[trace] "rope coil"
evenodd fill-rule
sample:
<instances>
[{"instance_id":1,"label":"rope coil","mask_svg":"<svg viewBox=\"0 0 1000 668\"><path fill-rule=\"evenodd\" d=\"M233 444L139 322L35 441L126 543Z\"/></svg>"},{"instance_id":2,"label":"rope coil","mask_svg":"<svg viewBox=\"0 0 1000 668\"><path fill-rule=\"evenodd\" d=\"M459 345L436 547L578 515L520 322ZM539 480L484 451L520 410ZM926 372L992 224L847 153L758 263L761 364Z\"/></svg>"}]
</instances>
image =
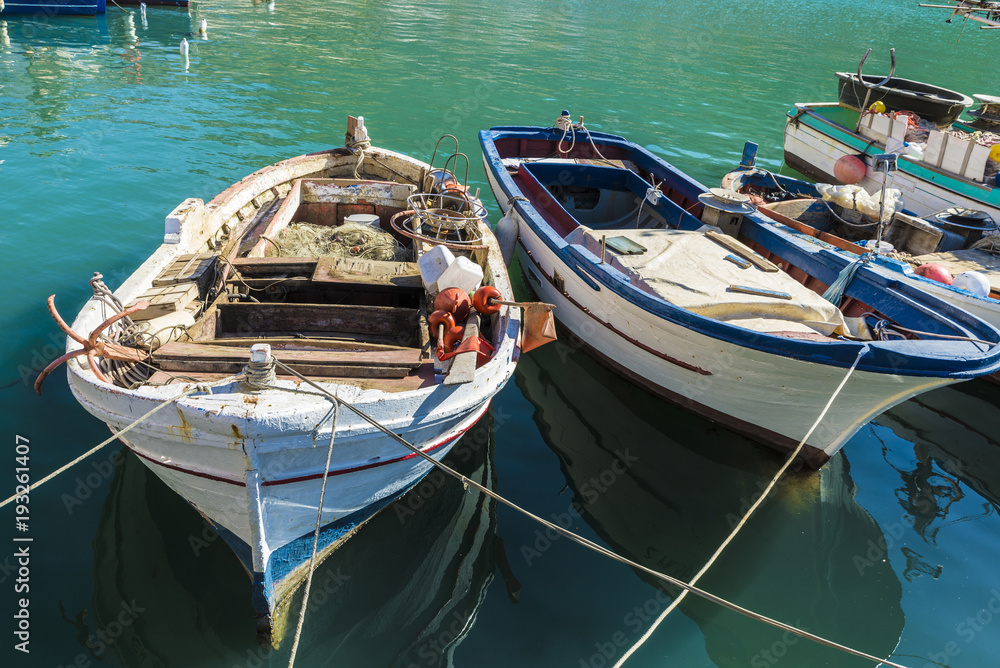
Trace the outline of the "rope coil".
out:
<instances>
[{"instance_id":1,"label":"rope coil","mask_svg":"<svg viewBox=\"0 0 1000 668\"><path fill-rule=\"evenodd\" d=\"M354 140L347 142L347 148L357 151L358 158L353 170L353 178L360 181L360 169L363 163L365 156L365 151L371 147L371 143L370 139L363 139L361 140Z\"/></svg>"},{"instance_id":2,"label":"rope coil","mask_svg":"<svg viewBox=\"0 0 1000 668\"><path fill-rule=\"evenodd\" d=\"M274 383L276 379L275 360L274 355L269 355L267 360L263 361L255 361L251 359L243 371L244 384L255 391L262 391L270 389L274 389Z\"/></svg>"}]
</instances>

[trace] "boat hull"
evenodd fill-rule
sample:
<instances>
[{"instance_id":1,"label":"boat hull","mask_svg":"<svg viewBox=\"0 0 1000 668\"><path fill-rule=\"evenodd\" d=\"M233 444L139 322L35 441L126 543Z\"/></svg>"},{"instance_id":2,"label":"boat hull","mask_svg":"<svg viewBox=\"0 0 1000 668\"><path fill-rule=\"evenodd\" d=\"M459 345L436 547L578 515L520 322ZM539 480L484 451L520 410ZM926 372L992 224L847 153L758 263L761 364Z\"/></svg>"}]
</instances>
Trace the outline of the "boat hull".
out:
<instances>
[{"instance_id":1,"label":"boat hull","mask_svg":"<svg viewBox=\"0 0 1000 668\"><path fill-rule=\"evenodd\" d=\"M847 370L771 355L709 337L659 319L622 300L606 297L575 278L572 269L550 254L526 224L521 226L517 254L526 279L542 300L556 305L557 320L592 354L613 369L657 395L747 435L786 451L793 450L812 424L804 415L816 420ZM820 467L866 423L885 410L920 393L956 382L947 378L908 377L856 371L807 443L801 458L814 467ZM554 270L566 279L564 293L541 276L551 276ZM768 392L748 392L749 387L768 388ZM609 322L623 323L624 327L607 326Z\"/></svg>"},{"instance_id":2,"label":"boat hull","mask_svg":"<svg viewBox=\"0 0 1000 668\"><path fill-rule=\"evenodd\" d=\"M307 576L332 419L329 402L317 402L308 411L300 404L283 414L272 409L257 416L205 419L206 407L186 404L182 399L175 410L164 410L136 426L122 439L146 466L215 526L246 567L254 581L254 605L260 639L269 642L275 613ZM324 559L391 501L420 481L433 465L341 407L325 496L318 560ZM414 393L387 401L385 397L350 402L438 461L487 409L490 398L502 382L487 387L444 389L438 397ZM90 383L70 373L71 389L85 409L117 431L154 405ZM271 390L260 394L258 402L287 403L289 395ZM224 402L215 408L223 415L231 412ZM434 406L433 414L419 408L420 404Z\"/></svg>"},{"instance_id":3,"label":"boat hull","mask_svg":"<svg viewBox=\"0 0 1000 668\"><path fill-rule=\"evenodd\" d=\"M91 16L106 14L106 0L30 0L26 2L13 1L7 0L0 11L0 15L29 15L39 18L61 15L74 16Z\"/></svg>"}]
</instances>

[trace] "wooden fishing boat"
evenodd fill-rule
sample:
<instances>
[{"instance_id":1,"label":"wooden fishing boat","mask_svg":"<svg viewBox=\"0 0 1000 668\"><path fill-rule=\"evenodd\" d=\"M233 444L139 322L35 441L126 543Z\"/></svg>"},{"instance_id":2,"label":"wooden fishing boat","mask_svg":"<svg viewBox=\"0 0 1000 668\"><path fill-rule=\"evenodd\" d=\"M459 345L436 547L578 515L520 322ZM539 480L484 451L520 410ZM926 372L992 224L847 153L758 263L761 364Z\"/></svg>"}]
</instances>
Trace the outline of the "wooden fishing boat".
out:
<instances>
[{"instance_id":1,"label":"wooden fishing boat","mask_svg":"<svg viewBox=\"0 0 1000 668\"><path fill-rule=\"evenodd\" d=\"M166 401L174 405L141 421L121 439L155 474L206 517L231 546L252 576L261 640L270 640L273 616L307 574L321 490L327 479L317 559L331 553L379 510L420 481L432 465L341 404L337 411L326 392L368 415L380 427L399 435L437 460L485 413L492 397L510 379L520 352L520 310L503 304L488 315L469 314L466 323L449 331L459 348L435 352L430 343L427 318L431 298L419 272L419 260L446 245L507 302L513 297L508 275L480 202L448 172L395 152L370 146L362 124L349 124L348 146L292 158L250 174L209 202L188 198L167 217L164 243L112 295L96 276L94 294L72 324L74 332L91 332L89 339L70 334L68 376L73 394L87 410L117 431ZM297 233L305 249L325 244L330 250L302 252L291 246Z\"/></svg>"},{"instance_id":2,"label":"wooden fishing boat","mask_svg":"<svg viewBox=\"0 0 1000 668\"><path fill-rule=\"evenodd\" d=\"M898 170L893 177L893 187L901 190L908 209L917 216L933 216L951 207L960 207L985 212L995 221L1000 221L1000 192L995 175L988 171L991 149L971 136L976 129L957 121L948 132L929 130L922 155L904 152L909 117L866 113L859 125L859 112L840 103L798 103L787 114L783 143L785 164L817 182L838 184L851 182L873 193L881 188L881 176L873 170L874 155L888 152L899 153ZM862 172L859 179L838 179L838 162L859 159Z\"/></svg>"},{"instance_id":3,"label":"wooden fishing boat","mask_svg":"<svg viewBox=\"0 0 1000 668\"><path fill-rule=\"evenodd\" d=\"M982 232L996 232L996 225L990 221L957 219L953 216L918 217L904 210L896 213L884 228L883 238L896 252L869 256L871 261L905 281L973 314L1000 329L1000 261L992 247L993 238L983 239ZM865 219L833 202L825 202L814 184L759 168L751 161L723 177L722 187L748 195L761 213L783 226L791 233L854 257L869 253L874 244L858 245L875 239L877 227L876 219ZM956 284L948 284L919 275L914 270L927 262L939 265L955 275L971 271L977 272L989 282L989 294L976 294Z\"/></svg>"},{"instance_id":4,"label":"wooden fishing boat","mask_svg":"<svg viewBox=\"0 0 1000 668\"><path fill-rule=\"evenodd\" d=\"M518 258L529 283L545 300L556 304L556 318L603 362L657 394L778 447L789 449L803 439L854 362L858 367L820 425L806 441L803 458L820 466L872 417L903 400L931 389L1000 369L1000 332L980 320L870 266L861 267L835 304L819 297L852 262L845 256L787 234L722 191L717 195L642 147L618 136L588 131L564 115L555 127L497 127L480 133L485 167L495 196L505 215L497 231L516 225ZM703 231L703 220L722 226Z\"/></svg>"},{"instance_id":5,"label":"wooden fishing boat","mask_svg":"<svg viewBox=\"0 0 1000 668\"><path fill-rule=\"evenodd\" d=\"M31 15L45 17L60 15L92 16L106 14L106 0L0 0L0 15Z\"/></svg>"}]
</instances>

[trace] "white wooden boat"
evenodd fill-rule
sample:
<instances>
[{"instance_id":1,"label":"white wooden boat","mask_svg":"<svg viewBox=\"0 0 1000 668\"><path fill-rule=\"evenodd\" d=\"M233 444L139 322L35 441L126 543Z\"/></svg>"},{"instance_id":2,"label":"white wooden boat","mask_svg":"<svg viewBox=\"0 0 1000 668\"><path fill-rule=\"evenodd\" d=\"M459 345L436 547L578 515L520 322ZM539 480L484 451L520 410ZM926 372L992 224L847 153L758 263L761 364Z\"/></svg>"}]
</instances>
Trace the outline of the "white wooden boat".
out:
<instances>
[{"instance_id":1,"label":"white wooden boat","mask_svg":"<svg viewBox=\"0 0 1000 668\"><path fill-rule=\"evenodd\" d=\"M71 325L77 333L97 332L108 317L121 317L123 304L151 299L152 305L112 324L87 362L77 341L69 339L68 381L75 396L88 411L118 431L166 400L176 403L135 426L121 439L162 480L212 522L252 574L259 635L268 641L274 615L307 574L322 480L327 479L318 557L323 559L382 508L420 480L432 466L342 406L335 422L330 399L280 369L269 389L257 390L242 378L177 400L180 393L241 371L251 358L250 345L268 343L277 358L438 460L485 412L493 395L510 379L519 355L520 310L508 306L465 327L465 339L480 335L495 348L491 356L464 351L442 365L428 343L428 298L415 262L437 244L445 244L483 270L484 280L510 302L513 296L507 272L479 201L457 186L453 175L396 152L358 144L350 133L351 146L295 157L250 174L207 203L189 198L167 216L164 243L110 296L95 277L95 292ZM305 221L340 236L346 217L368 216L367 231L397 245L393 260L366 259L381 241L347 240L348 257L282 256L282 233ZM391 219L409 219L425 183L442 185L463 202L448 213L466 222L437 239L407 237L395 230ZM323 467L336 428L330 469ZM140 316L160 314L143 326Z\"/></svg>"},{"instance_id":2,"label":"white wooden boat","mask_svg":"<svg viewBox=\"0 0 1000 668\"><path fill-rule=\"evenodd\" d=\"M861 267L835 305L819 297L851 263L847 257L784 233L756 212L725 214L731 207L699 184L642 147L617 136L588 131L561 118L559 127L498 127L479 133L486 171L498 203L517 228L517 256L529 283L544 300L556 304L556 318L602 361L653 392L777 447L790 449L804 438L850 367L860 359L853 375L807 443L802 457L820 466L869 420L891 406L927 390L996 371L1000 362L1000 332L978 319L870 267ZM702 218L724 225L730 234L703 230ZM885 338L877 333L883 326L898 333Z\"/></svg>"}]
</instances>

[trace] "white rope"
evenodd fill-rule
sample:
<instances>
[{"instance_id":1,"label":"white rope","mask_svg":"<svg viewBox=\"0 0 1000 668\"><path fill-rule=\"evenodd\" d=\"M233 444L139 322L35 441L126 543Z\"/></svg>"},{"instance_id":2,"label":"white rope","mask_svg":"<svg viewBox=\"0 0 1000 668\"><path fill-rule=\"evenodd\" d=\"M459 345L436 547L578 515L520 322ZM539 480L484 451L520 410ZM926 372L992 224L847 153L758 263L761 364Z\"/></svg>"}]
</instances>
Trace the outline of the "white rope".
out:
<instances>
[{"instance_id":1,"label":"white rope","mask_svg":"<svg viewBox=\"0 0 1000 668\"><path fill-rule=\"evenodd\" d=\"M163 408L196 392L210 392L211 387L227 383L239 377L238 375L208 384L200 384L184 392L173 398L163 402L119 431L114 433L111 437L45 477L30 485L24 494L15 494L0 503L0 507L7 505L15 499L31 492L43 484L87 458L118 438Z\"/></svg>"},{"instance_id":2,"label":"white rope","mask_svg":"<svg viewBox=\"0 0 1000 668\"><path fill-rule=\"evenodd\" d=\"M695 585L741 530L750 518L763 503L769 494L802 450L808 439L821 422L855 370L859 362L868 350L868 346L863 346L854 362L830 398L814 423L771 480L758 499L747 511L739 522L697 574L688 583ZM682 601L689 591L684 589L654 622L637 642L628 649L613 668L620 668L637 649L643 645L661 623Z\"/></svg>"},{"instance_id":3,"label":"white rope","mask_svg":"<svg viewBox=\"0 0 1000 668\"><path fill-rule=\"evenodd\" d=\"M371 147L371 143L369 139L365 139L357 141L352 141L347 144L347 147L358 151L358 158L353 171L354 180L360 180L359 172L365 157L365 150Z\"/></svg>"},{"instance_id":4,"label":"white rope","mask_svg":"<svg viewBox=\"0 0 1000 668\"><path fill-rule=\"evenodd\" d=\"M907 667L849 647L750 610L701 589L693 585L630 560L604 547L528 511L430 456L348 402L344 402L316 383L276 359L276 365L298 378L332 400L337 401L377 429L444 472L460 481L466 488L470 486L487 496L565 537L595 552L650 575L737 613L813 641L891 668L903 668ZM271 389L302 393L300 389L275 387ZM802 442L806 441L821 420L817 421ZM853 371L866 349L863 349L851 370ZM824 410L824 414L832 403L832 397ZM846 383L849 373L842 382L841 387Z\"/></svg>"},{"instance_id":5,"label":"white rope","mask_svg":"<svg viewBox=\"0 0 1000 668\"><path fill-rule=\"evenodd\" d=\"M575 130L571 118L567 115L560 115L557 119L555 125L563 131L560 139L557 145L557 150L561 155L566 155L572 151L575 147ZM569 149L563 150L562 145L568 132L571 136L571 143Z\"/></svg>"},{"instance_id":6,"label":"white rope","mask_svg":"<svg viewBox=\"0 0 1000 668\"><path fill-rule=\"evenodd\" d=\"M339 402L333 394L333 413L331 432L319 499L313 545L309 565L309 569L305 587L298 621L289 660L288 668L293 668L304 622L315 566L315 561L318 545L318 539L322 523L322 516L326 487L334 443L339 409Z\"/></svg>"}]
</instances>

